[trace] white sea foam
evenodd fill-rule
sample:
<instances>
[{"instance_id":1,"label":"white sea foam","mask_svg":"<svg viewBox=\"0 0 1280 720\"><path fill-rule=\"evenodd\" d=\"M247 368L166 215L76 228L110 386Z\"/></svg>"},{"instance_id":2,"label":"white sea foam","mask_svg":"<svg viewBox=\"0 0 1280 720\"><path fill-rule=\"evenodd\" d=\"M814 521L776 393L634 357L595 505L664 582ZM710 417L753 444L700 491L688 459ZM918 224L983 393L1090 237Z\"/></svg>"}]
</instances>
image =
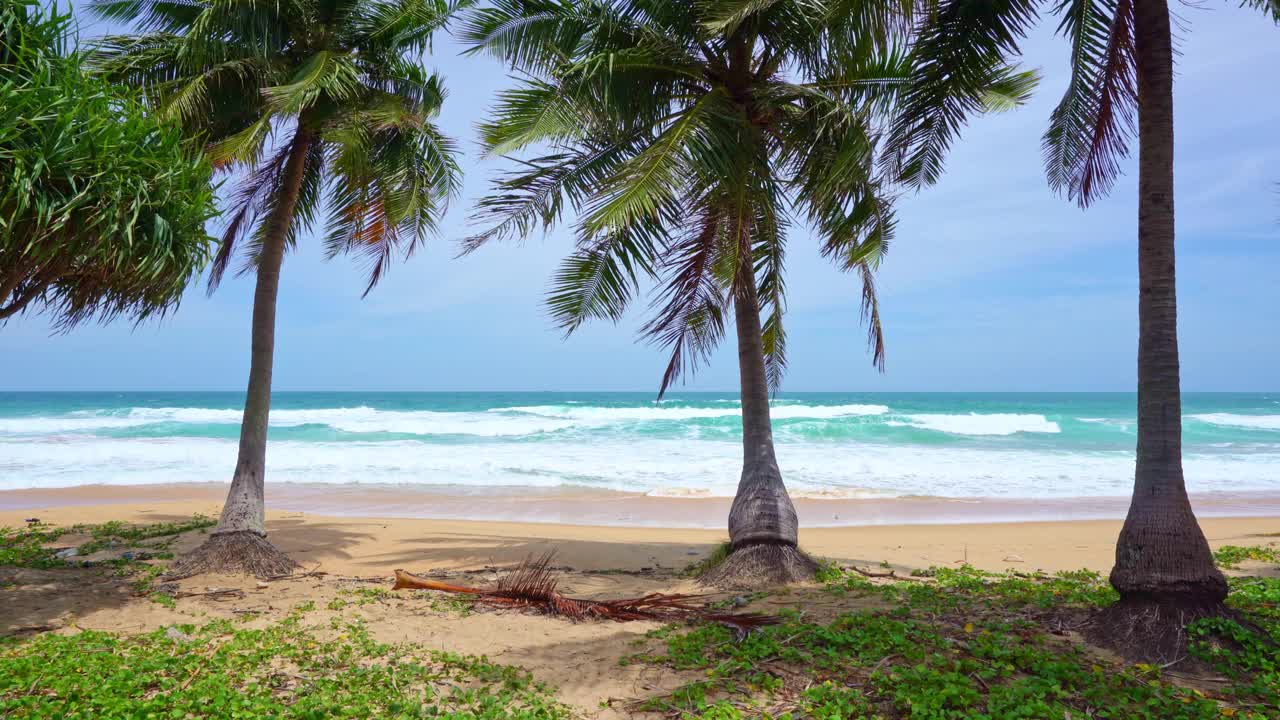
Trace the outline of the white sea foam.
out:
<instances>
[{"instance_id":1,"label":"white sea foam","mask_svg":"<svg viewBox=\"0 0 1280 720\"><path fill-rule=\"evenodd\" d=\"M741 408L655 407L606 407L549 405L545 406L523 406L491 409L489 413L515 413L556 418L563 418L595 424L604 424L618 422L670 421L706 418L737 417L741 415ZM776 419L824 419L841 417L882 415L889 411L888 406L860 404L831 406L783 405L771 407L771 418Z\"/></svg>"},{"instance_id":2,"label":"white sea foam","mask_svg":"<svg viewBox=\"0 0 1280 720\"><path fill-rule=\"evenodd\" d=\"M530 447L529 443L441 444L412 441L356 442L275 441L268 452L268 481L331 484L357 483L443 485L474 487L589 487L655 494L699 494L728 497L734 493L741 467L741 446L736 442L653 439L580 442L547 440ZM1132 490L1133 452L1068 452L839 443L783 443L776 450L789 488L798 497L892 497L896 496L1021 497L1125 496ZM235 441L206 438L110 438L82 436L0 439L0 489L63 487L89 483L122 484L227 481L235 465ZM1188 454L1184 463L1189 487L1195 492L1273 490L1280 471L1280 452Z\"/></svg>"},{"instance_id":3,"label":"white sea foam","mask_svg":"<svg viewBox=\"0 0 1280 720\"><path fill-rule=\"evenodd\" d=\"M269 423L275 427L294 427L306 425L324 425L343 432L362 433L396 433L426 435L520 436L555 431L573 426L575 422L552 418L512 417L479 412L400 411L381 410L362 406L350 408L302 409L280 409L271 411ZM196 425L239 425L243 416L240 409L175 408L133 408L124 412L79 412L57 417L18 417L0 418L0 434L18 434L27 435L88 432L169 423Z\"/></svg>"},{"instance_id":4,"label":"white sea foam","mask_svg":"<svg viewBox=\"0 0 1280 720\"><path fill-rule=\"evenodd\" d=\"M1207 414L1197 414L1187 416L1188 418L1215 425L1268 430L1280 430L1280 415L1243 415L1227 413L1211 413Z\"/></svg>"},{"instance_id":5,"label":"white sea foam","mask_svg":"<svg viewBox=\"0 0 1280 720\"><path fill-rule=\"evenodd\" d=\"M124 428L149 424L149 421L137 420L125 417L101 416L86 416L36 417L10 417L0 418L0 435L9 434L14 435L18 434L33 435L92 431L102 429Z\"/></svg>"},{"instance_id":6,"label":"white sea foam","mask_svg":"<svg viewBox=\"0 0 1280 720\"><path fill-rule=\"evenodd\" d=\"M1006 436L1022 432L1033 433L1061 433L1059 425L1042 415L1032 414L971 414L915 414L905 415L906 422L892 421L886 424L905 426L912 426L957 435L976 435Z\"/></svg>"},{"instance_id":7,"label":"white sea foam","mask_svg":"<svg viewBox=\"0 0 1280 720\"><path fill-rule=\"evenodd\" d=\"M424 435L469 435L489 437L533 435L576 427L593 428L623 423L740 417L741 409L734 407L703 408L689 407L604 407L574 404L497 408L486 411L395 411L366 407L272 410L269 422L274 428L319 425L350 433L394 433ZM82 411L54 417L0 417L0 435L39 435L92 432L167 423L195 425L239 425L243 413L238 409L171 407L155 408L137 407L122 411ZM773 419L831 419L843 417L880 415L888 412L888 407L881 405L850 405L828 406L782 405L772 409Z\"/></svg>"}]
</instances>

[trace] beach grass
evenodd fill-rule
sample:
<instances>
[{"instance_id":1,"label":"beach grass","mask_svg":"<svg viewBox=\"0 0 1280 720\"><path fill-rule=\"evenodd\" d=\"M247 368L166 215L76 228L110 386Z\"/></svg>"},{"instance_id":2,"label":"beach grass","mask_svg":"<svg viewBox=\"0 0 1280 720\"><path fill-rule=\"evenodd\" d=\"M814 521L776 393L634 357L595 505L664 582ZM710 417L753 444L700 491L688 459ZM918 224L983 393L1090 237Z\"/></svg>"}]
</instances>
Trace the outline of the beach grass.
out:
<instances>
[{"instance_id":1,"label":"beach grass","mask_svg":"<svg viewBox=\"0 0 1280 720\"><path fill-rule=\"evenodd\" d=\"M554 720L571 717L568 709L522 670L463 655L374 641L359 623L336 623L330 628L305 627L299 617L310 608L297 608L289 617L264 629L246 629L224 620L198 626L175 626L132 637L90 630L73 635L46 634L27 642L4 641L0 646L0 716L40 718L283 718L312 719L346 717Z\"/></svg>"},{"instance_id":2,"label":"beach grass","mask_svg":"<svg viewBox=\"0 0 1280 720\"><path fill-rule=\"evenodd\" d=\"M633 655L627 661L702 672L705 676L663 695L638 702L633 709L701 720L733 720L739 718L1001 718L1150 718L1154 719L1273 718L1280 703L1280 669L1274 647L1280 642L1280 578L1232 578L1232 604L1264 637L1231 620L1203 620L1189 626L1191 674L1183 675L1175 668L1117 663L1083 645L1072 635L1091 609L1115 601L1115 593L1098 573L1084 571L1046 575L1022 573L993 574L968 567L932 569L923 573L930 580L875 583L854 572L827 567L820 578L829 594L882 600L885 609L844 613L825 621L807 617L803 610L785 612L785 622L740 639L718 625L687 630L668 628L650 634L654 649Z\"/></svg>"},{"instance_id":3,"label":"beach grass","mask_svg":"<svg viewBox=\"0 0 1280 720\"><path fill-rule=\"evenodd\" d=\"M598 708L570 704L537 678L547 667L507 665L449 649L449 634L431 644L375 640L366 619L371 611L436 615L447 628L489 612L465 597L426 593L405 595L366 581L340 586L274 613L256 610L232 619L166 622L145 632L39 632L0 640L0 716L40 718L231 717L327 718L331 717L560 719L609 715L695 720L902 719L1137 718L1203 720L1230 717L1258 720L1275 717L1280 698L1280 577L1233 575L1229 600L1237 618L1201 620L1188 626L1188 657L1167 667L1126 663L1083 642L1081 629L1095 610L1116 601L1116 593L1099 572L988 572L964 564L917 569L907 576L828 563L814 585L708 599L715 608L776 613L780 623L743 635L718 624L670 625L639 631L630 644L603 630L594 642L618 644L622 665L679 680L626 698L607 697ZM188 521L133 525L115 522L59 528L35 523L16 529L0 529L0 565L47 573L108 573L127 578L133 591L173 610L176 600L153 585L176 538L205 531L212 521L198 516ZM1217 556L1223 566L1270 561L1273 546L1224 546ZM105 550L110 559L85 565L85 557ZM79 540L76 554L59 553L71 538Z\"/></svg>"},{"instance_id":4,"label":"beach grass","mask_svg":"<svg viewBox=\"0 0 1280 720\"><path fill-rule=\"evenodd\" d=\"M1280 564L1280 548L1277 548L1275 542L1265 546L1258 545L1254 546L1245 546L1225 545L1214 552L1215 561L1221 568L1234 569L1244 562L1249 561L1276 564Z\"/></svg>"}]
</instances>

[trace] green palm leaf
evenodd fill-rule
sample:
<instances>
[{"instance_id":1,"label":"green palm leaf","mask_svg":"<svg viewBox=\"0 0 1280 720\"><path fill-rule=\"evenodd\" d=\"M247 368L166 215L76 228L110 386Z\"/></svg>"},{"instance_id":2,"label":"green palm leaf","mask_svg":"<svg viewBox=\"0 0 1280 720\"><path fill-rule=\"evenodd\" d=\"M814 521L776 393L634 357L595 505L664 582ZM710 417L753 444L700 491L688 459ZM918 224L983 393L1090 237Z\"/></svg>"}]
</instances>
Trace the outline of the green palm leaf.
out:
<instances>
[{"instance_id":1,"label":"green palm leaf","mask_svg":"<svg viewBox=\"0 0 1280 720\"><path fill-rule=\"evenodd\" d=\"M1134 50L1132 0L1064 0L1056 9L1063 15L1059 30L1070 38L1072 46L1072 78L1065 95L1053 113L1043 143L1047 175L1052 188L1065 193L1085 207L1100 194L1105 194L1120 172L1119 161L1128 155L1128 144L1133 134L1137 104L1136 65Z\"/></svg>"},{"instance_id":2,"label":"green palm leaf","mask_svg":"<svg viewBox=\"0 0 1280 720\"><path fill-rule=\"evenodd\" d=\"M463 241L462 251L555 226L572 208L578 243L553 279L548 301L554 322L570 333L592 317L617 322L651 278L658 282L640 335L669 353L659 393L703 363L723 338L726 312L765 314L761 327L765 372L776 391L787 363L785 262L791 215L808 220L823 252L842 270L859 275L874 364L883 367L883 332L873 276L894 233L893 188L901 175L879 169L890 165L881 128L898 119L899 139L888 155L920 166L920 177L939 173L943 150L967 115L1024 103L1034 77L1014 71L1002 57L1029 16L1030 0L1004 0L995 15L1014 13L1006 35L993 34L973 61L961 39L938 31L928 37L935 47L976 66L972 88L925 60L912 46L915 28L929 25L917 0L696 0L690 4L649 0L497 0L466 15L460 33L469 51L502 59L522 80L519 86L502 94L480 132L487 151L510 155L515 168L500 176L473 216L483 228ZM957 0L937 8L949 28L983 24Z\"/></svg>"},{"instance_id":3,"label":"green palm leaf","mask_svg":"<svg viewBox=\"0 0 1280 720\"><path fill-rule=\"evenodd\" d=\"M286 243L291 248L306 230L320 223L323 208L327 255L353 254L366 266L370 289L384 276L394 258L408 257L438 226L439 218L461 189L456 147L431 122L446 97L441 81L406 56L428 49L432 33L444 28L457 10L471 6L470 0L351 0L317 3L310 0L94 0L93 11L113 20L132 20L144 35L104 38L95 48L94 63L101 73L139 86L152 103L177 118L217 165L240 176L210 277L210 290L217 286L235 254L245 257L244 271L254 269L268 229L266 221L280 207L292 208ZM292 141L305 136L310 142L296 199L285 199L284 166ZM272 148L272 139L295 138Z\"/></svg>"}]
</instances>

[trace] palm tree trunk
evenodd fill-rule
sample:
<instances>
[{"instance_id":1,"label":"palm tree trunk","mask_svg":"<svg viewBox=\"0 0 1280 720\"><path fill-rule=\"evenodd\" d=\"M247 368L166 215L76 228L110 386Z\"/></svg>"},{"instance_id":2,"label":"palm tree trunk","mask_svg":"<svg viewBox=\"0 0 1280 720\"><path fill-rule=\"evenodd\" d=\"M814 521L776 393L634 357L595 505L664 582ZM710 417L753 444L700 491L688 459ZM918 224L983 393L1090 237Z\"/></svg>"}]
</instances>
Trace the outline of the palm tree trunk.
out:
<instances>
[{"instance_id":1,"label":"palm tree trunk","mask_svg":"<svg viewBox=\"0 0 1280 720\"><path fill-rule=\"evenodd\" d=\"M729 516L730 542L735 549L748 544L768 543L796 545L798 525L796 511L784 485L776 458L771 426L768 384L765 367L760 314L754 273L748 271L739 273L739 289L734 305L738 343L743 433L743 466L739 484Z\"/></svg>"},{"instance_id":2,"label":"palm tree trunk","mask_svg":"<svg viewBox=\"0 0 1280 720\"><path fill-rule=\"evenodd\" d=\"M811 578L817 569L816 563L799 551L797 514L784 484L776 458L771 427L768 380L766 374L758 296L748 242L741 244L743 256L736 283L734 305L738 344L743 432L743 466L739 484L729 516L730 553L721 564L710 569L702 578L704 583L732 587L767 587Z\"/></svg>"},{"instance_id":3,"label":"palm tree trunk","mask_svg":"<svg viewBox=\"0 0 1280 720\"><path fill-rule=\"evenodd\" d=\"M1182 466L1180 380L1175 279L1174 144L1172 81L1173 59L1168 0L1137 0L1135 7L1135 36L1138 71L1140 160L1139 175L1139 277L1138 434L1135 488L1129 512L1117 545L1116 564L1110 579L1121 595L1193 594L1216 603L1226 596L1225 580L1214 564L1210 549L1196 520L1186 492Z\"/></svg>"},{"instance_id":4,"label":"palm tree trunk","mask_svg":"<svg viewBox=\"0 0 1280 720\"><path fill-rule=\"evenodd\" d=\"M1101 631L1131 657L1162 659L1180 655L1184 643L1183 628L1190 619L1219 612L1227 591L1225 579L1215 566L1209 546L1195 518L1186 492L1181 457L1181 414L1175 278L1174 149L1172 80L1173 58L1168 0L1135 0L1135 42L1139 99L1139 276L1138 431L1135 486L1128 514L1117 542L1116 562L1109 579L1122 598L1111 611Z\"/></svg>"},{"instance_id":5,"label":"palm tree trunk","mask_svg":"<svg viewBox=\"0 0 1280 720\"><path fill-rule=\"evenodd\" d=\"M265 460L271 393L277 303L280 273L286 244L300 193L307 160L313 140L309 131L301 127L295 133L283 172L280 198L269 218L256 268L256 284L252 316L251 365L241 428L237 463L229 492L218 523L209 541L176 564L171 574L178 578L204 572L247 571L260 576L284 574L296 567L295 563L265 540Z\"/></svg>"},{"instance_id":6,"label":"palm tree trunk","mask_svg":"<svg viewBox=\"0 0 1280 720\"><path fill-rule=\"evenodd\" d=\"M252 316L251 363L239 442L238 458L230 490L215 533L249 531L265 537L264 516L264 492L266 445L271 395L277 303L280 274L286 243L300 191L311 139L302 129L296 133L285 167L282 188L283 196L271 216L256 270L256 284Z\"/></svg>"}]
</instances>

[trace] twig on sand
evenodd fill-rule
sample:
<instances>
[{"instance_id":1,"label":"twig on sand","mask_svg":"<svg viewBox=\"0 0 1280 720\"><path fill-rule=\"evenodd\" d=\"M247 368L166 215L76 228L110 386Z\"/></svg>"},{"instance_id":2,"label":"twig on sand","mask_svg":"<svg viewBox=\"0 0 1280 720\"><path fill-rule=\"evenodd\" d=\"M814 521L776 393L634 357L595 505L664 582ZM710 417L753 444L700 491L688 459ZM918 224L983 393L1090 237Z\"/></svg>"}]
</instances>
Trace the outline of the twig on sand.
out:
<instances>
[{"instance_id":1,"label":"twig on sand","mask_svg":"<svg viewBox=\"0 0 1280 720\"><path fill-rule=\"evenodd\" d=\"M680 594L652 593L641 597L610 600L595 600L566 597L557 591L557 578L551 565L555 553L549 552L538 558L528 558L514 571L498 581L494 587L486 589L451 584L414 575L403 570L395 570L395 589L423 589L474 596L480 601L493 606L525 609L575 620L592 619L622 621L645 620L667 621L700 620L721 623L742 632L779 622L776 617L755 613L718 613L694 602L699 596Z\"/></svg>"},{"instance_id":2,"label":"twig on sand","mask_svg":"<svg viewBox=\"0 0 1280 720\"><path fill-rule=\"evenodd\" d=\"M986 693L990 693L990 688L986 681L976 672L971 673L971 677L976 680Z\"/></svg>"},{"instance_id":3,"label":"twig on sand","mask_svg":"<svg viewBox=\"0 0 1280 720\"><path fill-rule=\"evenodd\" d=\"M179 687L178 692L183 692L191 685L194 680L202 671L208 662L227 641L223 641L213 646L208 652L204 654L199 664L183 684Z\"/></svg>"},{"instance_id":4,"label":"twig on sand","mask_svg":"<svg viewBox=\"0 0 1280 720\"><path fill-rule=\"evenodd\" d=\"M892 660L899 656L896 654L891 654L884 657L873 667L868 675L873 675L881 669L881 668Z\"/></svg>"},{"instance_id":5,"label":"twig on sand","mask_svg":"<svg viewBox=\"0 0 1280 720\"><path fill-rule=\"evenodd\" d=\"M245 597L245 591L234 588L215 588L204 592L189 592L181 591L172 595L176 599L190 597L197 597L201 596L213 599L231 598L229 597L241 598Z\"/></svg>"},{"instance_id":6,"label":"twig on sand","mask_svg":"<svg viewBox=\"0 0 1280 720\"><path fill-rule=\"evenodd\" d=\"M305 572L281 574L264 577L259 579L265 582L271 582L281 580L301 579L311 577L324 577L329 573L319 570L320 564L318 563L310 570Z\"/></svg>"},{"instance_id":7,"label":"twig on sand","mask_svg":"<svg viewBox=\"0 0 1280 720\"><path fill-rule=\"evenodd\" d=\"M60 625L55 625L45 624L43 625L34 625L14 627L7 630L4 634L11 635L15 635L25 633L34 633L52 631L60 628Z\"/></svg>"},{"instance_id":8,"label":"twig on sand","mask_svg":"<svg viewBox=\"0 0 1280 720\"><path fill-rule=\"evenodd\" d=\"M889 578L895 580L918 582L922 579L908 576L900 576L896 575L896 571L891 569L886 572L876 572L851 565L850 569L865 577L874 578Z\"/></svg>"}]
</instances>

